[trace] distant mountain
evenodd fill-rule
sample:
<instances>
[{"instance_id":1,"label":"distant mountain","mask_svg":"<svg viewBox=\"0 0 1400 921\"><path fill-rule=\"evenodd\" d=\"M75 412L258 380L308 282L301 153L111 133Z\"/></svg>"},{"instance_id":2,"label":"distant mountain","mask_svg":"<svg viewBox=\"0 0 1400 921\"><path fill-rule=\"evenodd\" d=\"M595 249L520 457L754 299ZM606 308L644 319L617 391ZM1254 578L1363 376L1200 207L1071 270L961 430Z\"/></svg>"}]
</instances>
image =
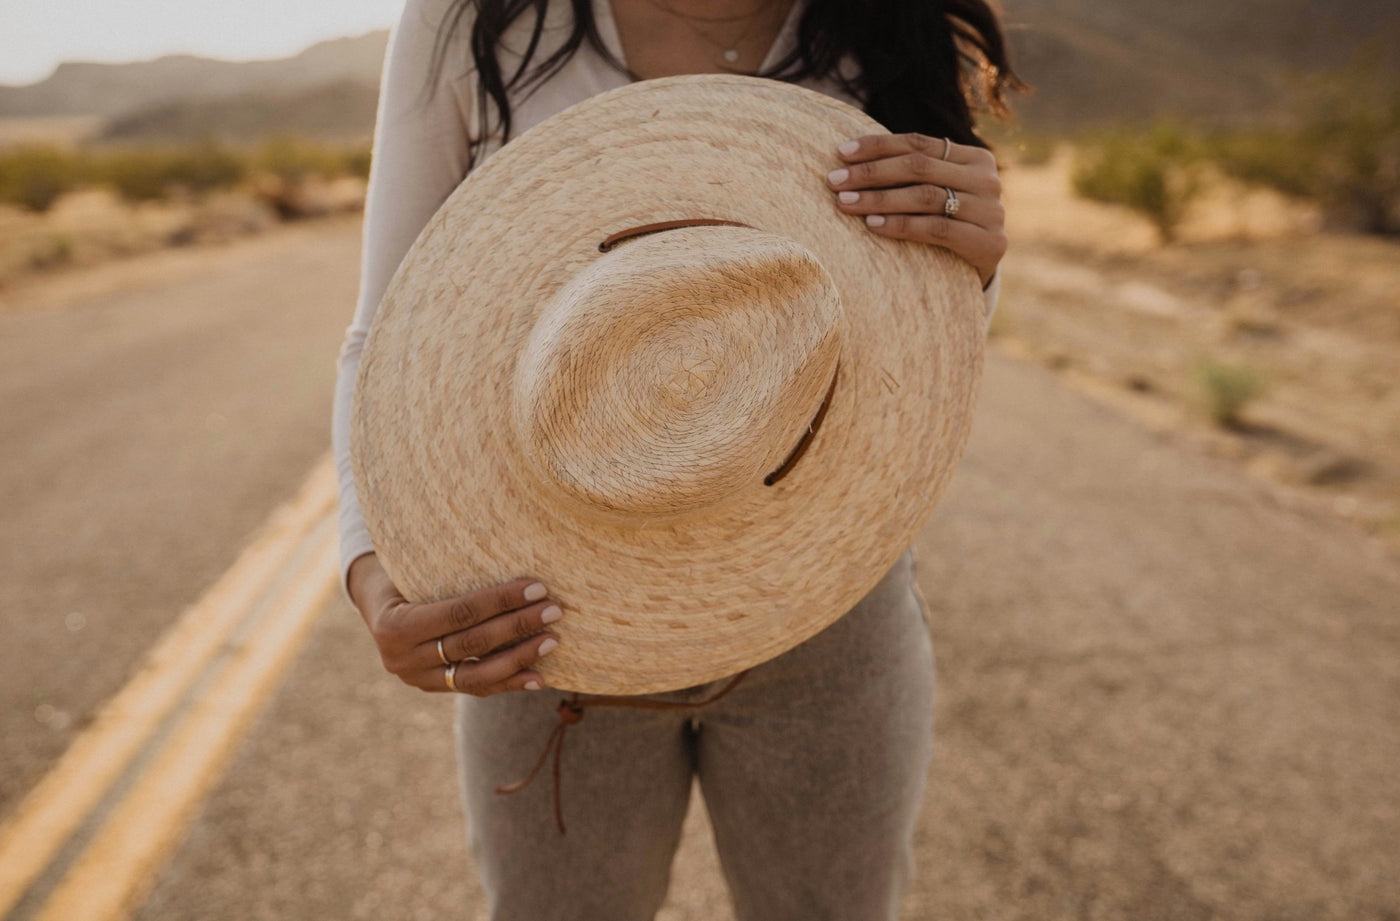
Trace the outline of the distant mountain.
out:
<instances>
[{"instance_id":1,"label":"distant mountain","mask_svg":"<svg viewBox=\"0 0 1400 921\"><path fill-rule=\"evenodd\" d=\"M120 64L63 63L44 81L24 86L0 86L0 117L19 116L94 115L110 117L185 100L238 96L253 93L290 94L331 83L353 82L376 88L386 46L387 32L381 31L319 43L290 58L238 63L191 56L169 56L145 62Z\"/></svg>"}]
</instances>

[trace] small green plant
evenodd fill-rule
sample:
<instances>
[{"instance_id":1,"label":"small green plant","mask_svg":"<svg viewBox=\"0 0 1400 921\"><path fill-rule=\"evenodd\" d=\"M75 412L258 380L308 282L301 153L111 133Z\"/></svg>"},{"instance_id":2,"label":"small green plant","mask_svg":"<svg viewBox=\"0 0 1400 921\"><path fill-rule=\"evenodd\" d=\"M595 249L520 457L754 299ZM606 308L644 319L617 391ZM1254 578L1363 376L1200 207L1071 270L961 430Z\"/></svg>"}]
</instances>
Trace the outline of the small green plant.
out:
<instances>
[{"instance_id":1,"label":"small green plant","mask_svg":"<svg viewBox=\"0 0 1400 921\"><path fill-rule=\"evenodd\" d=\"M84 177L81 158L73 153L56 147L42 146L23 146L0 152L0 201L37 213L47 212L60 196L80 185Z\"/></svg>"},{"instance_id":2,"label":"small green plant","mask_svg":"<svg viewBox=\"0 0 1400 921\"><path fill-rule=\"evenodd\" d=\"M1082 197L1126 206L1151 220L1164 243L1170 243L1191 202L1201 190L1199 171L1200 150L1195 138L1181 124L1161 120L1145 132L1125 129L1099 134L1078 144L1070 180L1075 192Z\"/></svg>"},{"instance_id":3,"label":"small green plant","mask_svg":"<svg viewBox=\"0 0 1400 921\"><path fill-rule=\"evenodd\" d=\"M1266 388L1264 380L1259 373L1246 367L1210 360L1202 360L1195 365L1193 373L1202 396L1204 409L1211 420L1218 425L1228 428L1238 428L1242 426L1242 413L1247 404L1263 394Z\"/></svg>"}]
</instances>

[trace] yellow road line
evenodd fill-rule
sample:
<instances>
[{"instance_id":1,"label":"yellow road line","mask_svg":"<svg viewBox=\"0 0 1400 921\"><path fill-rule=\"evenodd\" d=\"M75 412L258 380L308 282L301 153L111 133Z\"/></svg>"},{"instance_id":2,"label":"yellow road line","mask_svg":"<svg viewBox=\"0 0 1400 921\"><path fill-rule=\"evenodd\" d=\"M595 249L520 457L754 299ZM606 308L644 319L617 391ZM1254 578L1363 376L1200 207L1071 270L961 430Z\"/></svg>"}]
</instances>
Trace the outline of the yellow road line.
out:
<instances>
[{"instance_id":1,"label":"yellow road line","mask_svg":"<svg viewBox=\"0 0 1400 921\"><path fill-rule=\"evenodd\" d=\"M92 725L76 739L50 772L35 786L0 830L0 917L13 907L102 799L142 746L148 742L201 674L209 660L223 646L311 528L326 517L335 495L334 468L328 456L318 463L296 497L272 516L265 528L214 586L181 616L153 650L142 670L104 707Z\"/></svg>"},{"instance_id":2,"label":"yellow road line","mask_svg":"<svg viewBox=\"0 0 1400 921\"><path fill-rule=\"evenodd\" d=\"M315 542L296 572L268 606L255 631L214 679L214 686L197 700L177 730L106 820L101 829L40 910L34 921L116 921L127 916L147 891L161 865L180 838L195 809L220 776L248 724L277 687L334 587L338 586L334 524L328 517L314 533Z\"/></svg>"}]
</instances>

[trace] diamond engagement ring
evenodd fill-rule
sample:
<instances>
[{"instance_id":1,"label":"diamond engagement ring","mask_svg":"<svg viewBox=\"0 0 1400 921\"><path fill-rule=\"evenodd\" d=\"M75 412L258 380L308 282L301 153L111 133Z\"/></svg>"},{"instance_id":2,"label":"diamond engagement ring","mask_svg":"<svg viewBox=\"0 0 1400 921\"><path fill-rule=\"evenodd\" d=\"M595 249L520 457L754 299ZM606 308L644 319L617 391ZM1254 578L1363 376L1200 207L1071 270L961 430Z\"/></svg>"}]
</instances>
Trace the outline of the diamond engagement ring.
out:
<instances>
[{"instance_id":1,"label":"diamond engagement ring","mask_svg":"<svg viewBox=\"0 0 1400 921\"><path fill-rule=\"evenodd\" d=\"M960 203L956 193L952 188L945 187L945 192L947 196L943 210L945 216L951 218L955 216L958 212L960 207Z\"/></svg>"}]
</instances>

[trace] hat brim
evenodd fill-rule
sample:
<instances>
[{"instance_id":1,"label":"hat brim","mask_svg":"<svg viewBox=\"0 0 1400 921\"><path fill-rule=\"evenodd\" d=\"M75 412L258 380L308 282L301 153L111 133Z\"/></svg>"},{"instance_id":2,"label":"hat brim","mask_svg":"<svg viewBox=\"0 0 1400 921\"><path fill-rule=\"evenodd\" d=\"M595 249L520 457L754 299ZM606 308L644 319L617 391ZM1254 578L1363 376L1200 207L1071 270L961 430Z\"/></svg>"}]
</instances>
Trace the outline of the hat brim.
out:
<instances>
[{"instance_id":1,"label":"hat brim","mask_svg":"<svg viewBox=\"0 0 1400 921\"><path fill-rule=\"evenodd\" d=\"M964 448L971 427L985 344L984 308L975 270L940 247L881 238L836 209L825 180L839 142L885 130L863 113L821 94L777 81L707 74L636 83L589 99L522 134L467 177L430 221L400 266L377 312L360 364L350 438L358 498L379 559L405 598L422 601L448 597L523 576L539 577L565 609L558 650L537 666L552 687L598 694L644 694L703 684L775 657L830 625L874 586L926 523ZM817 256L838 288L844 310L840 379L820 428L792 472L770 487L758 481L721 505L675 520L617 522L580 513L538 486L509 415L516 363L544 305L578 272L600 257L599 241L630 227L695 217L731 221L794 239Z\"/></svg>"}]
</instances>

